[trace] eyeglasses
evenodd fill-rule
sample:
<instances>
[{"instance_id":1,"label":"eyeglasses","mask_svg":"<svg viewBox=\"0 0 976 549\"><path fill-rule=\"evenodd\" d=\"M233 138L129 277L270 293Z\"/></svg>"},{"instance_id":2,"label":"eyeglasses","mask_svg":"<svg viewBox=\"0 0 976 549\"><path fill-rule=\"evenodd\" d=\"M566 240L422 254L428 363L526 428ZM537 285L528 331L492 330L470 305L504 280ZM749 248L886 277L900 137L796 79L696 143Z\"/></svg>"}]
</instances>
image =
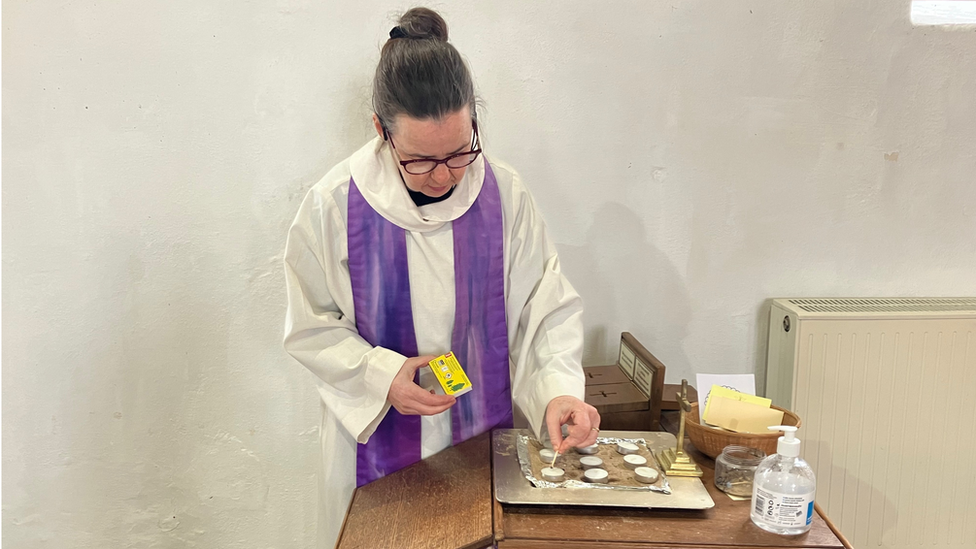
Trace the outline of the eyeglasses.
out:
<instances>
[{"instance_id":1,"label":"eyeglasses","mask_svg":"<svg viewBox=\"0 0 976 549\"><path fill-rule=\"evenodd\" d=\"M444 164L449 168L457 169L465 167L473 163L478 157L482 151L480 148L480 140L477 128L477 123L472 120L472 142L470 151L454 154L442 159L431 159L399 160L399 164L403 167L406 172L412 175L421 175L429 173L436 169L439 164ZM387 137L390 141L392 147L396 151L396 147L391 134L384 128Z\"/></svg>"}]
</instances>

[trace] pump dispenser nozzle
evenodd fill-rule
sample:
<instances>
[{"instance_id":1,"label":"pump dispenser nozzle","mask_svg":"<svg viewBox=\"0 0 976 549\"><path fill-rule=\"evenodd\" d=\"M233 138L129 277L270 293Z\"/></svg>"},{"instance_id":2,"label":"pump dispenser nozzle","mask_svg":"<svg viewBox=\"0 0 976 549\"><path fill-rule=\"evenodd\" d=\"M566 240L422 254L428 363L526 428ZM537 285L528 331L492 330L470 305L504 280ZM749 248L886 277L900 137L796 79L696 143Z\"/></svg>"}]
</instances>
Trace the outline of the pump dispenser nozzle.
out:
<instances>
[{"instance_id":1,"label":"pump dispenser nozzle","mask_svg":"<svg viewBox=\"0 0 976 549\"><path fill-rule=\"evenodd\" d=\"M798 457L801 443L800 439L794 438L798 427L792 426L781 425L779 426L771 426L767 428L772 431L784 431L784 436L779 437L777 447L777 454L790 457Z\"/></svg>"}]
</instances>

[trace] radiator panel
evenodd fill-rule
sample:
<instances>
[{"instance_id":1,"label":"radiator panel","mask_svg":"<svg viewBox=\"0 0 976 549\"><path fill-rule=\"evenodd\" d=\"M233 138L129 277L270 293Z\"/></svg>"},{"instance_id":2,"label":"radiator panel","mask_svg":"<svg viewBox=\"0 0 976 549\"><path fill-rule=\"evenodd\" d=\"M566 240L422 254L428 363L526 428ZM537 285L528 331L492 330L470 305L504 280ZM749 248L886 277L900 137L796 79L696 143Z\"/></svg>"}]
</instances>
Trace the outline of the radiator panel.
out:
<instances>
[{"instance_id":1,"label":"radiator panel","mask_svg":"<svg viewBox=\"0 0 976 549\"><path fill-rule=\"evenodd\" d=\"M856 314L813 317L776 299L770 321L770 352L767 375L772 382L766 395L785 403L801 417L802 454L817 474L817 501L855 547L907 548L914 547L976 548L976 507L968 499L976 490L976 473L970 465L976 452L976 311L962 312L957 308L944 317L915 308L909 316ZM784 314L795 315L789 335L779 325ZM794 353L785 361L783 349L793 346Z\"/></svg>"}]
</instances>

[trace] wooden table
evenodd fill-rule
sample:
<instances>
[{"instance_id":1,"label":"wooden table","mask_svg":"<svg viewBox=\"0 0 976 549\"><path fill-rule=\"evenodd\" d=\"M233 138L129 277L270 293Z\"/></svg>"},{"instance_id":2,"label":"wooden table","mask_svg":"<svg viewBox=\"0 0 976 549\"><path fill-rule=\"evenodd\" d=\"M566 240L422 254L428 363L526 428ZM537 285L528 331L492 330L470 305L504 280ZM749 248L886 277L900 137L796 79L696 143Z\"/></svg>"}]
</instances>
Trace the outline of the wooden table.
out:
<instances>
[{"instance_id":1,"label":"wooden table","mask_svg":"<svg viewBox=\"0 0 976 549\"><path fill-rule=\"evenodd\" d=\"M706 549L759 548L851 549L818 508L811 530L800 536L784 537L766 533L753 525L749 517L750 501L733 501L713 485L714 461L690 448L705 473L703 481L716 505L710 510L694 511L502 505L493 499L490 469L490 439L482 435L412 466L358 489L354 497L339 544L339 548L401 548L418 547L443 549L491 547L494 542L499 549L537 549L548 547L575 549L606 547L621 549ZM467 471L467 478L462 480L461 471Z\"/></svg>"},{"instance_id":2,"label":"wooden table","mask_svg":"<svg viewBox=\"0 0 976 549\"><path fill-rule=\"evenodd\" d=\"M491 450L489 433L485 433L357 489L346 518L338 545L339 549L403 549L417 547L428 549L479 549L493 545L492 514Z\"/></svg>"},{"instance_id":3,"label":"wooden table","mask_svg":"<svg viewBox=\"0 0 976 549\"><path fill-rule=\"evenodd\" d=\"M810 531L803 535L787 537L770 534L756 527L749 517L750 501L734 501L714 486L714 461L699 452L686 440L686 447L705 472L702 480L715 503L715 508L701 511L659 510L613 508L579 508L501 505L496 500L494 533L499 549L534 549L557 546L569 549L608 547L623 549L649 548L664 549L800 548L837 549L851 549L818 509ZM674 424L675 411L662 414L662 426L669 430Z\"/></svg>"}]
</instances>

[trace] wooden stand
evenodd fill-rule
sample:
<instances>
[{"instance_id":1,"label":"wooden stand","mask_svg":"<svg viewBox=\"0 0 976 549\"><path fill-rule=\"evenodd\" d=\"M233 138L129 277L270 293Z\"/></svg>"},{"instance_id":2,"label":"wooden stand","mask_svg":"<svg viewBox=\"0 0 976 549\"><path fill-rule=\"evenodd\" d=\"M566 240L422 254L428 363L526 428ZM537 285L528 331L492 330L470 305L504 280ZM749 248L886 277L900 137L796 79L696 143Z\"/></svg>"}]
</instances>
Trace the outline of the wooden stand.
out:
<instances>
[{"instance_id":1,"label":"wooden stand","mask_svg":"<svg viewBox=\"0 0 976 549\"><path fill-rule=\"evenodd\" d=\"M622 333L617 365L583 367L586 378L586 402L595 407L601 416L601 428L611 430L660 431L660 416L666 367L629 333Z\"/></svg>"}]
</instances>

